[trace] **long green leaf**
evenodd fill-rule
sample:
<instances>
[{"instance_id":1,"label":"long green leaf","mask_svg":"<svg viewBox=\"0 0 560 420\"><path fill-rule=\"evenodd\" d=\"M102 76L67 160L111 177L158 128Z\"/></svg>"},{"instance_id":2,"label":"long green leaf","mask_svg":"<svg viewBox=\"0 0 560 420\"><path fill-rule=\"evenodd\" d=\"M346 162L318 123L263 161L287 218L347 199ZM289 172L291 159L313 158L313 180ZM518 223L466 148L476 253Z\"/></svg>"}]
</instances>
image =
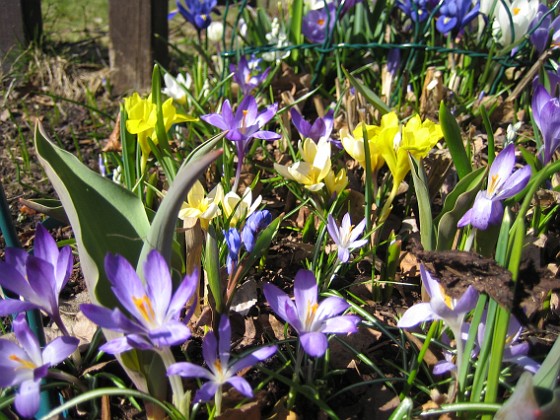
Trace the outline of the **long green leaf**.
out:
<instances>
[{"instance_id":1,"label":"long green leaf","mask_svg":"<svg viewBox=\"0 0 560 420\"><path fill-rule=\"evenodd\" d=\"M557 337L555 343L549 352L549 353L534 376L533 381L536 386L553 390L556 385L557 379L560 372L560 337Z\"/></svg>"},{"instance_id":2,"label":"long green leaf","mask_svg":"<svg viewBox=\"0 0 560 420\"><path fill-rule=\"evenodd\" d=\"M433 219L432 217L427 177L424 169L420 161L419 161L411 155L409 155L414 186L419 210L420 230L421 244L426 251L432 251L434 242Z\"/></svg>"},{"instance_id":3,"label":"long green leaf","mask_svg":"<svg viewBox=\"0 0 560 420\"><path fill-rule=\"evenodd\" d=\"M472 171L472 167L463 144L460 127L454 117L442 101L440 107L439 114L439 118L445 141L450 152L458 174L459 178L462 178Z\"/></svg>"},{"instance_id":4,"label":"long green leaf","mask_svg":"<svg viewBox=\"0 0 560 420\"><path fill-rule=\"evenodd\" d=\"M352 86L365 97L367 101L375 107L382 115L390 112L391 110L388 105L384 103L378 95L377 95L368 87L362 82L353 76L344 68L342 69L346 77L349 81Z\"/></svg>"}]
</instances>

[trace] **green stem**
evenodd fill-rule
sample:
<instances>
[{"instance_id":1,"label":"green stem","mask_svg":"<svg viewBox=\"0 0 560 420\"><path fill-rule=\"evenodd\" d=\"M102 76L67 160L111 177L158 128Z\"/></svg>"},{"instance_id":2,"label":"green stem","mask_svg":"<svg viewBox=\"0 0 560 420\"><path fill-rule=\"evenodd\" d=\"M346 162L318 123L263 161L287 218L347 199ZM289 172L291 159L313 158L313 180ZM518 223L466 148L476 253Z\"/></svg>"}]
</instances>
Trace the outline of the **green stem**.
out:
<instances>
[{"instance_id":1,"label":"green stem","mask_svg":"<svg viewBox=\"0 0 560 420\"><path fill-rule=\"evenodd\" d=\"M175 407L182 413L187 413L183 409L183 407L181 407L184 395L184 390L181 376L175 375L169 375L169 379L173 395L172 400ZM166 371L176 361L169 347L166 347L159 350L158 352L164 364Z\"/></svg>"},{"instance_id":2,"label":"green stem","mask_svg":"<svg viewBox=\"0 0 560 420\"><path fill-rule=\"evenodd\" d=\"M222 386L220 385L217 390L215 396L215 416L219 416L221 414L222 398Z\"/></svg>"}]
</instances>

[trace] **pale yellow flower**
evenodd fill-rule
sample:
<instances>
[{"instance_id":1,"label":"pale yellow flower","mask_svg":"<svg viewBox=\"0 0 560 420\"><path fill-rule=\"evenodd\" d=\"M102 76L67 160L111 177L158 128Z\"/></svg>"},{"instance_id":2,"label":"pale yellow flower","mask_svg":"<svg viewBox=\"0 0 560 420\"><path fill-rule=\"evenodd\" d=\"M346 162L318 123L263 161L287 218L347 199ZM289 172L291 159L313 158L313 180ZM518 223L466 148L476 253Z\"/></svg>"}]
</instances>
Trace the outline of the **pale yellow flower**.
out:
<instances>
[{"instance_id":1,"label":"pale yellow flower","mask_svg":"<svg viewBox=\"0 0 560 420\"><path fill-rule=\"evenodd\" d=\"M367 125L360 122L351 134L347 128L342 128L339 132L340 140L346 152L359 163L362 168L366 169L366 159L363 132L364 126L367 132L371 169L374 173L384 165L384 160L381 155L377 136L381 129L381 127L373 125Z\"/></svg>"},{"instance_id":2,"label":"pale yellow flower","mask_svg":"<svg viewBox=\"0 0 560 420\"><path fill-rule=\"evenodd\" d=\"M330 195L336 194L340 194L344 190L348 184L348 179L346 171L343 167L336 175L332 169L327 175L324 180L324 182Z\"/></svg>"},{"instance_id":3,"label":"pale yellow flower","mask_svg":"<svg viewBox=\"0 0 560 420\"><path fill-rule=\"evenodd\" d=\"M222 214L218 205L224 199L224 193L222 185L218 184L207 195L200 181L197 181L190 190L187 196L187 200L183 203L178 217L183 220L190 218L195 218L200 220L201 228L206 231L208 228L210 220Z\"/></svg>"},{"instance_id":4,"label":"pale yellow flower","mask_svg":"<svg viewBox=\"0 0 560 420\"><path fill-rule=\"evenodd\" d=\"M300 141L299 146L300 154L303 160L296 162L289 166L274 164L275 170L286 179L295 181L303 185L307 189L315 192L321 190L324 185L324 179L331 170L331 149L330 142L325 139L316 143L308 137L303 143Z\"/></svg>"},{"instance_id":5,"label":"pale yellow flower","mask_svg":"<svg viewBox=\"0 0 560 420\"><path fill-rule=\"evenodd\" d=\"M251 189L247 187L243 196L241 197L233 191L230 192L225 195L222 201L222 208L224 212L224 216L226 220L230 219L230 226L233 227L237 226L238 222L244 220L258 208L262 200L262 196L259 195L253 202Z\"/></svg>"}]
</instances>

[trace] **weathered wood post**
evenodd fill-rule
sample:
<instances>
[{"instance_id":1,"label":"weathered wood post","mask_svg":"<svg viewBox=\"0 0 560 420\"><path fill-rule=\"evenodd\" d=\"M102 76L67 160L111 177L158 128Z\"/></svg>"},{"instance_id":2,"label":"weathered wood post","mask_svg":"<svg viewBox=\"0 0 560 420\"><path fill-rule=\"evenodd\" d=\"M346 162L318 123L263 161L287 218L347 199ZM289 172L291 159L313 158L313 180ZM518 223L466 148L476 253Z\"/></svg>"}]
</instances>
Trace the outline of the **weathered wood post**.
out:
<instances>
[{"instance_id":1,"label":"weathered wood post","mask_svg":"<svg viewBox=\"0 0 560 420\"><path fill-rule=\"evenodd\" d=\"M168 48L167 44L168 30L168 2L160 0L109 0L110 63L113 71L112 82L116 91L120 93L130 90L139 90L147 88L151 85L151 77L154 61L158 62L165 66L168 61Z\"/></svg>"},{"instance_id":2,"label":"weathered wood post","mask_svg":"<svg viewBox=\"0 0 560 420\"><path fill-rule=\"evenodd\" d=\"M0 0L0 59L3 69L7 70L14 57L33 40L39 40L42 30L41 0Z\"/></svg>"}]
</instances>

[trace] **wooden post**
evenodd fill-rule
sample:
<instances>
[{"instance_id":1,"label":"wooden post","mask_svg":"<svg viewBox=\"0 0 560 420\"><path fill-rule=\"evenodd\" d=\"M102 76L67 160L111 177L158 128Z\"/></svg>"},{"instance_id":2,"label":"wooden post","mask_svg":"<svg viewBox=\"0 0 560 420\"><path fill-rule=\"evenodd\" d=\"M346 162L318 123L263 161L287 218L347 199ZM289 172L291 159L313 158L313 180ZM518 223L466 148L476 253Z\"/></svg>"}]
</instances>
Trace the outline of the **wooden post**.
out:
<instances>
[{"instance_id":1,"label":"wooden post","mask_svg":"<svg viewBox=\"0 0 560 420\"><path fill-rule=\"evenodd\" d=\"M14 56L16 56L21 49L26 47L29 42L33 40L39 40L42 30L41 4L40 0L0 0L0 59L3 69L7 69Z\"/></svg>"},{"instance_id":2,"label":"wooden post","mask_svg":"<svg viewBox=\"0 0 560 420\"><path fill-rule=\"evenodd\" d=\"M168 60L168 49L167 45L168 29L168 2L160 0L109 0L110 61L113 72L111 81L117 93L121 93L131 90L142 90L151 87L151 78L154 60L166 67Z\"/></svg>"}]
</instances>

